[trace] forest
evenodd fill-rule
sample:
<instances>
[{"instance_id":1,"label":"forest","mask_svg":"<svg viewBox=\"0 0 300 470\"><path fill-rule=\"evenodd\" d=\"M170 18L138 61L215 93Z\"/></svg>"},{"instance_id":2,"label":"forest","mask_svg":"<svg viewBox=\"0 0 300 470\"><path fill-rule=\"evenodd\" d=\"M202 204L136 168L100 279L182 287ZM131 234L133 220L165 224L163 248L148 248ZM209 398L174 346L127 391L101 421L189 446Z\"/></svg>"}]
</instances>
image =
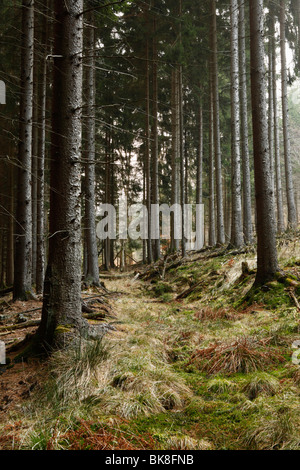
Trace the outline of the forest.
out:
<instances>
[{"instance_id":1,"label":"forest","mask_svg":"<svg viewBox=\"0 0 300 470\"><path fill-rule=\"evenodd\" d=\"M155 451L169 459L181 455L185 464L205 450L300 450L300 0L1 0L0 9L0 450L101 450L107 464L124 464L143 467L142 461L133 457L137 451L150 452L155 465Z\"/></svg>"}]
</instances>

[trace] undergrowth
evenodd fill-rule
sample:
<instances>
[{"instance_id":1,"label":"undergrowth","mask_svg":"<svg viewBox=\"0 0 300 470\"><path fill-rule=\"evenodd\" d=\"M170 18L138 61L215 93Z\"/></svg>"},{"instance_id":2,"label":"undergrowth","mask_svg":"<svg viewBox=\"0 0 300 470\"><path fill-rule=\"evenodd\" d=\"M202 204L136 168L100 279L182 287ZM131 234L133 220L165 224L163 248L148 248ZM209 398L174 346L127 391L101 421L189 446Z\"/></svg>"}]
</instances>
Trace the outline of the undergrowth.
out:
<instances>
[{"instance_id":1,"label":"undergrowth","mask_svg":"<svg viewBox=\"0 0 300 470\"><path fill-rule=\"evenodd\" d=\"M299 389L300 381L300 365L292 363L293 343L300 340L299 313L289 290L289 286L277 279L258 290L251 290L255 276L255 255L250 248L248 253L233 255L221 249L220 257L209 258L204 252L201 258L166 271L165 278L145 281L128 281L126 287L127 295L118 297L113 304L119 316L117 330L100 342L83 341L77 348L54 353L49 362L47 380L40 384L25 403L10 416L10 425L0 427L0 448L35 449L103 450L164 449L174 450L249 449L300 449ZM296 284L300 279L299 244L279 239L281 267ZM124 291L124 281L107 281L108 288ZM246 261L250 267L242 271L242 264ZM293 292L298 300L300 292L295 288Z\"/></svg>"}]
</instances>

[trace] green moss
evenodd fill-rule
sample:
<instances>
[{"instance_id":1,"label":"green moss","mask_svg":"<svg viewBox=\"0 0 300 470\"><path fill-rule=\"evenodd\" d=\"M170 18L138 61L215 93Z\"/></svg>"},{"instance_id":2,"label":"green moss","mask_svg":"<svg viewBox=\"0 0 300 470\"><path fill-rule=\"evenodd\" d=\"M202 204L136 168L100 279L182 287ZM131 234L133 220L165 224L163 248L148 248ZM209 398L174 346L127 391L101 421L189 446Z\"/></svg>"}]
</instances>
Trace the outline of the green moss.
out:
<instances>
[{"instance_id":1,"label":"green moss","mask_svg":"<svg viewBox=\"0 0 300 470\"><path fill-rule=\"evenodd\" d=\"M173 295L170 293L165 293L160 296L162 302L168 303L169 302L173 300Z\"/></svg>"},{"instance_id":2,"label":"green moss","mask_svg":"<svg viewBox=\"0 0 300 470\"><path fill-rule=\"evenodd\" d=\"M284 262L283 266L286 267L293 267L300 266L300 258L294 257L293 257L289 259L284 261Z\"/></svg>"},{"instance_id":3,"label":"green moss","mask_svg":"<svg viewBox=\"0 0 300 470\"><path fill-rule=\"evenodd\" d=\"M58 325L55 330L54 335L57 335L71 332L72 331L74 327L72 325L62 324L63 325Z\"/></svg>"},{"instance_id":4,"label":"green moss","mask_svg":"<svg viewBox=\"0 0 300 470\"><path fill-rule=\"evenodd\" d=\"M216 377L216 378L209 380L208 384L207 385L208 391L214 393L218 394L222 394L230 392L235 391L237 387L235 383L225 378L221 377Z\"/></svg>"},{"instance_id":5,"label":"green moss","mask_svg":"<svg viewBox=\"0 0 300 470\"><path fill-rule=\"evenodd\" d=\"M173 286L168 283L164 282L157 282L154 287L153 290L154 293L156 297L159 297L167 293L172 293L173 291Z\"/></svg>"},{"instance_id":6,"label":"green moss","mask_svg":"<svg viewBox=\"0 0 300 470\"><path fill-rule=\"evenodd\" d=\"M185 409L185 414L191 418L196 418L202 413L205 406L205 402L202 397L194 397L190 402Z\"/></svg>"},{"instance_id":7,"label":"green moss","mask_svg":"<svg viewBox=\"0 0 300 470\"><path fill-rule=\"evenodd\" d=\"M277 392L279 387L279 383L277 379L273 375L263 372L257 372L250 375L244 387L243 388L243 392L247 395L250 400L256 399L259 395L274 396Z\"/></svg>"},{"instance_id":8,"label":"green moss","mask_svg":"<svg viewBox=\"0 0 300 470\"><path fill-rule=\"evenodd\" d=\"M236 308L244 306L250 306L254 304L264 305L267 308L272 309L276 309L282 306L290 306L292 305L290 297L288 293L285 289L285 285L280 282L273 281L265 284L265 285L257 287L258 286L253 286L250 290L242 299L237 301L234 306Z\"/></svg>"}]
</instances>

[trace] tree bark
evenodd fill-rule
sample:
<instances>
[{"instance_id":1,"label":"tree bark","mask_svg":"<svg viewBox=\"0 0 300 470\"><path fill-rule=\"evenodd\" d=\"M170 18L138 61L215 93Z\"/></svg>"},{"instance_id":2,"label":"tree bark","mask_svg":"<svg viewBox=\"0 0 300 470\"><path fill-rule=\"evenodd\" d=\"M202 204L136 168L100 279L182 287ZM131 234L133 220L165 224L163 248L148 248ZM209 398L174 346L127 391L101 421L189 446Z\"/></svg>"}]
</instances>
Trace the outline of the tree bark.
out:
<instances>
[{"instance_id":1,"label":"tree bark","mask_svg":"<svg viewBox=\"0 0 300 470\"><path fill-rule=\"evenodd\" d=\"M277 229L278 233L282 233L285 229L283 203L282 181L281 172L280 146L279 135L278 118L277 95L276 67L276 54L275 31L275 26L274 7L275 6L271 5L270 16L270 36L272 48L272 75L273 115L274 137L274 152L275 168L276 190L277 219Z\"/></svg>"},{"instance_id":2,"label":"tree bark","mask_svg":"<svg viewBox=\"0 0 300 470\"><path fill-rule=\"evenodd\" d=\"M215 216L215 201L214 178L214 135L213 98L213 94L211 93L210 107L209 116L209 240L209 246L215 246L216 244Z\"/></svg>"},{"instance_id":3,"label":"tree bark","mask_svg":"<svg viewBox=\"0 0 300 470\"><path fill-rule=\"evenodd\" d=\"M253 243L252 213L251 194L251 176L250 169L249 148L248 141L249 137L248 132L248 116L247 93L247 69L246 65L245 24L245 11L244 0L239 0L239 52L240 74L240 105L241 127L241 154L243 178L243 226L244 238L246 243Z\"/></svg>"},{"instance_id":4,"label":"tree bark","mask_svg":"<svg viewBox=\"0 0 300 470\"><path fill-rule=\"evenodd\" d=\"M148 227L147 250L147 260L149 264L153 261L152 251L152 247L151 220L151 171L150 148L150 85L149 62L149 38L147 33L146 44L146 49L145 54L146 58L145 65L145 112L145 163L146 191L146 198L148 214ZM149 16L148 7L147 5L146 14L146 26L148 32L149 30Z\"/></svg>"},{"instance_id":5,"label":"tree bark","mask_svg":"<svg viewBox=\"0 0 300 470\"><path fill-rule=\"evenodd\" d=\"M51 165L50 173L51 177L49 257L45 280L42 319L40 327L37 333L39 339L46 348L63 345L67 337L85 329L86 324L81 314L81 217L80 204L81 182L81 131L82 84L83 19L81 13L83 9L83 0L76 0L67 3L60 0L54 0L54 7L55 17L54 70L52 104Z\"/></svg>"},{"instance_id":6,"label":"tree bark","mask_svg":"<svg viewBox=\"0 0 300 470\"><path fill-rule=\"evenodd\" d=\"M95 94L96 90L95 75L95 45L94 14L91 10L88 14L86 19L87 23L87 39L86 46L87 50L86 71L86 80L87 94L86 99L87 103L86 108L86 150L85 155L86 159L85 166L85 225L84 229L86 252L86 267L85 276L86 280L96 286L99 286L99 274L98 255L96 231L95 196L95 104Z\"/></svg>"},{"instance_id":7,"label":"tree bark","mask_svg":"<svg viewBox=\"0 0 300 470\"><path fill-rule=\"evenodd\" d=\"M201 205L203 202L203 115L202 100L201 96L199 106L197 123L198 131L198 141L196 165L196 205ZM196 240L195 249L198 250L202 248L201 236L199 230L201 228L196 222Z\"/></svg>"},{"instance_id":8,"label":"tree bark","mask_svg":"<svg viewBox=\"0 0 300 470\"><path fill-rule=\"evenodd\" d=\"M238 0L231 0L230 14L231 18L231 148L232 184L232 220L231 243L235 247L239 248L243 245L242 214L241 187L240 149L240 122L239 87L239 62L238 39Z\"/></svg>"},{"instance_id":9,"label":"tree bark","mask_svg":"<svg viewBox=\"0 0 300 470\"><path fill-rule=\"evenodd\" d=\"M46 139L46 111L47 89L47 60L48 38L48 24L46 15L43 20L43 26L41 35L43 51L43 58L40 65L39 90L38 94L39 100L38 120L39 124L38 139L38 150L37 173L37 243L36 266L36 289L37 293L43 293L43 286L45 266L45 226L44 222L45 214L44 208L45 188L45 161ZM48 3L47 1L43 12L46 14Z\"/></svg>"},{"instance_id":10,"label":"tree bark","mask_svg":"<svg viewBox=\"0 0 300 470\"><path fill-rule=\"evenodd\" d=\"M186 193L185 182L185 170L186 172L185 163L184 140L184 124L183 101L183 82L182 65L180 65L178 73L179 77L179 136L180 158L180 194L182 214L181 225L182 223L182 230L181 245L182 257L186 257L186 245L185 222L185 205L186 201L185 197Z\"/></svg>"},{"instance_id":11,"label":"tree bark","mask_svg":"<svg viewBox=\"0 0 300 470\"><path fill-rule=\"evenodd\" d=\"M174 67L172 70L171 85L171 95L172 118L172 175L171 198L171 204L174 205L179 203L179 153L180 149L179 136L180 119L179 106L179 84L178 67ZM179 240L175 239L175 218L173 213L171 213L171 251L178 251L179 247Z\"/></svg>"},{"instance_id":12,"label":"tree bark","mask_svg":"<svg viewBox=\"0 0 300 470\"><path fill-rule=\"evenodd\" d=\"M37 176L38 154L38 133L39 129L38 120L39 86L39 66L38 53L39 53L37 45L38 44L37 17L35 18L34 59L33 82L33 114L32 137L32 149L31 168L32 186L31 190L32 196L31 195L32 213L32 284L36 286L36 274L37 252L37 182L38 174Z\"/></svg>"},{"instance_id":13,"label":"tree bark","mask_svg":"<svg viewBox=\"0 0 300 470\"><path fill-rule=\"evenodd\" d=\"M15 199L14 193L15 179L14 174L15 176L15 170L13 165L9 163L9 169L8 173L9 177L9 193L8 212L9 210L8 219L8 225L7 248L7 252L6 275L6 282L7 286L12 286L14 281L14 226L15 228L13 213L14 215L14 197Z\"/></svg>"},{"instance_id":14,"label":"tree bark","mask_svg":"<svg viewBox=\"0 0 300 470\"><path fill-rule=\"evenodd\" d=\"M256 206L257 220L257 267L256 284L261 284L273 278L278 268L276 245L276 241L275 218L271 183L269 150L268 145L268 135L265 87L264 47L263 43L264 27L263 0L250 0L250 42L251 64L251 90L253 133L254 167L255 173Z\"/></svg>"},{"instance_id":15,"label":"tree bark","mask_svg":"<svg viewBox=\"0 0 300 470\"><path fill-rule=\"evenodd\" d=\"M158 60L157 41L157 21L154 15L153 22L153 62L152 69L153 93L152 117L153 121L152 130L152 136L153 140L152 145L152 188L153 204L159 204L158 170L158 65L157 58ZM160 257L160 238L153 240L153 257L156 262ZM155 223L159 231L159 215L157 213Z\"/></svg>"},{"instance_id":16,"label":"tree bark","mask_svg":"<svg viewBox=\"0 0 300 470\"><path fill-rule=\"evenodd\" d=\"M285 0L280 0L280 40L281 62L281 75L282 97L282 123L284 146L285 170L286 188L288 211L288 228L295 228L297 224L297 218L293 182L293 171L292 167L290 145L289 124L288 105L287 82L286 48L285 27L286 27L285 12Z\"/></svg>"},{"instance_id":17,"label":"tree bark","mask_svg":"<svg viewBox=\"0 0 300 470\"><path fill-rule=\"evenodd\" d=\"M20 115L20 137L18 167L18 197L17 201L15 259L14 268L15 274L13 298L16 299L26 300L32 288L32 227L31 182L32 132L33 102L33 73L34 51L34 0L23 0L22 5L22 42L23 50L21 66L21 92Z\"/></svg>"},{"instance_id":18,"label":"tree bark","mask_svg":"<svg viewBox=\"0 0 300 470\"><path fill-rule=\"evenodd\" d=\"M224 216L223 199L223 189L222 166L221 156L220 133L219 101L218 68L217 45L217 35L216 12L216 0L211 0L211 16L212 20L211 25L211 31L212 71L213 93L213 104L214 142L215 162L216 184L217 221L217 244L225 244Z\"/></svg>"}]
</instances>

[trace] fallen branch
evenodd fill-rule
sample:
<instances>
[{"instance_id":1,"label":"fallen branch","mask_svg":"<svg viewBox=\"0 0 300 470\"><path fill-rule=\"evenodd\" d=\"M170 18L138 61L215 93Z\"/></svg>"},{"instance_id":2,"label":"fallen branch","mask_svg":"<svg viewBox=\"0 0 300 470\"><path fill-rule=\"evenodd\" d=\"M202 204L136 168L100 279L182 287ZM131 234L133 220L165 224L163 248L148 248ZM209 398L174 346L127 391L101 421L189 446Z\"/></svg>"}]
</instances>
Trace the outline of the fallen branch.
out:
<instances>
[{"instance_id":1,"label":"fallen branch","mask_svg":"<svg viewBox=\"0 0 300 470\"><path fill-rule=\"evenodd\" d=\"M135 274L133 271L132 273L114 274L100 274L100 278L109 279L113 279L111 280L118 279L123 279L128 277L132 277L136 275Z\"/></svg>"},{"instance_id":2,"label":"fallen branch","mask_svg":"<svg viewBox=\"0 0 300 470\"><path fill-rule=\"evenodd\" d=\"M13 287L9 287L9 288L4 289L0 291L0 297L4 296L12 292L13 292Z\"/></svg>"},{"instance_id":3,"label":"fallen branch","mask_svg":"<svg viewBox=\"0 0 300 470\"><path fill-rule=\"evenodd\" d=\"M18 312L18 314L22 314L22 315L24 314L31 313L42 310L42 306L40 307L24 311Z\"/></svg>"},{"instance_id":4,"label":"fallen branch","mask_svg":"<svg viewBox=\"0 0 300 470\"><path fill-rule=\"evenodd\" d=\"M5 336L17 330L24 329L32 327L39 326L41 322L41 320L30 320L28 321L20 324L16 324L3 327L0 327L0 337ZM116 316L109 313L95 312L96 313L92 312L93 313L87 313L83 315L84 318L92 320L103 319L109 317L113 319L114 319L118 318Z\"/></svg>"},{"instance_id":5,"label":"fallen branch","mask_svg":"<svg viewBox=\"0 0 300 470\"><path fill-rule=\"evenodd\" d=\"M298 311L300 312L300 305L298 300L293 290L291 289L290 288L289 293L291 297L294 301L295 304Z\"/></svg>"},{"instance_id":6,"label":"fallen branch","mask_svg":"<svg viewBox=\"0 0 300 470\"><path fill-rule=\"evenodd\" d=\"M29 321L19 324L10 325L8 326L0 327L0 332L4 332L5 333L0 333L1 336L3 336L11 332L16 330L23 329L36 326L39 326L41 320L29 320Z\"/></svg>"},{"instance_id":7,"label":"fallen branch","mask_svg":"<svg viewBox=\"0 0 300 470\"><path fill-rule=\"evenodd\" d=\"M176 300L179 300L185 298L191 293L204 282L202 281L200 281L192 286L188 289L184 291L176 297Z\"/></svg>"}]
</instances>

